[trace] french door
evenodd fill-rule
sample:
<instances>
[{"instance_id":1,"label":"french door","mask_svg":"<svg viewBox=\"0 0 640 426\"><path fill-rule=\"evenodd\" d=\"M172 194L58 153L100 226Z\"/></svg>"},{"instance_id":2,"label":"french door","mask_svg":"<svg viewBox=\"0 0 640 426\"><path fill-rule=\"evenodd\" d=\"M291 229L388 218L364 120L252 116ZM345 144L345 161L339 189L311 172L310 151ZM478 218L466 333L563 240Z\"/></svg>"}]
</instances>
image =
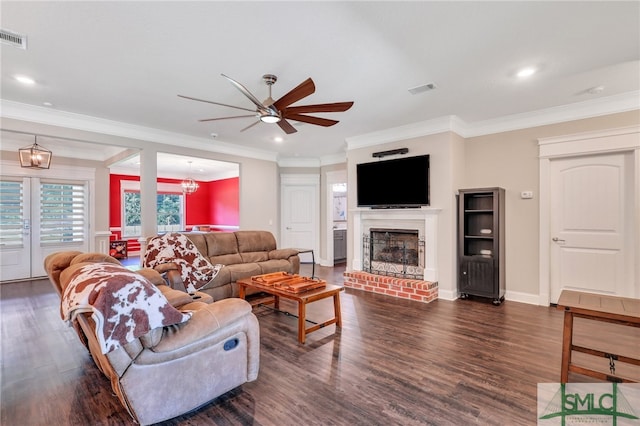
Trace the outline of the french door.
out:
<instances>
[{"instance_id":1,"label":"french door","mask_svg":"<svg viewBox=\"0 0 640 426\"><path fill-rule=\"evenodd\" d=\"M89 218L88 185L86 181L76 181L19 176L15 177L3 176L0 179L0 281L27 279L46 276L43 263L45 257L51 253L64 250L89 251Z\"/></svg>"}]
</instances>

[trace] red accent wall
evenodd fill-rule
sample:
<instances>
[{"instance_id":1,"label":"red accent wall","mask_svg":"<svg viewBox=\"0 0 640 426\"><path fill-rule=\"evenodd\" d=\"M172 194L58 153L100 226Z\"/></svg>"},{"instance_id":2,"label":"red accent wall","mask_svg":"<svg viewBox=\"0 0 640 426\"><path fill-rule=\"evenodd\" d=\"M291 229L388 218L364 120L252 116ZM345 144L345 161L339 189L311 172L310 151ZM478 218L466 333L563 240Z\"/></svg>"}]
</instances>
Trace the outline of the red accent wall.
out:
<instances>
[{"instance_id":1,"label":"red accent wall","mask_svg":"<svg viewBox=\"0 0 640 426\"><path fill-rule=\"evenodd\" d=\"M210 196L210 219L212 224L225 224L239 225L239 177L209 182Z\"/></svg>"},{"instance_id":2,"label":"red accent wall","mask_svg":"<svg viewBox=\"0 0 640 426\"><path fill-rule=\"evenodd\" d=\"M199 188L195 193L186 195L186 224L188 229L195 225L239 225L239 178L231 178L216 181L204 182L198 180ZM140 181L138 176L111 174L109 195L110 199L110 227L121 227L121 181ZM182 181L174 179L158 178L158 182L165 183L178 183Z\"/></svg>"}]
</instances>

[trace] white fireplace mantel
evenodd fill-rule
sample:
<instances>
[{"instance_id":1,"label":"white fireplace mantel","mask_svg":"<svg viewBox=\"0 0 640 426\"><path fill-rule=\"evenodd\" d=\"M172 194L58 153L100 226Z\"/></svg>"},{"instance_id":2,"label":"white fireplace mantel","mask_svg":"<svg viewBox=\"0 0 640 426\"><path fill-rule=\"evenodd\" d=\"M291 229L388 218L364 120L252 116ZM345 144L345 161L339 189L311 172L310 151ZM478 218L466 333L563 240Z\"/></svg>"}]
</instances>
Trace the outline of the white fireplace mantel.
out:
<instances>
[{"instance_id":1,"label":"white fireplace mantel","mask_svg":"<svg viewBox=\"0 0 640 426\"><path fill-rule=\"evenodd\" d=\"M418 228L424 232L425 248L425 256L424 281L438 282L437 259L437 234L438 226L437 219L441 209L435 208L422 208L418 209L355 209L350 211L353 217L353 251L352 270L362 271L363 236L366 232L365 225L374 221L389 229L395 229L406 228L406 226L396 226L400 223L415 222Z\"/></svg>"}]
</instances>

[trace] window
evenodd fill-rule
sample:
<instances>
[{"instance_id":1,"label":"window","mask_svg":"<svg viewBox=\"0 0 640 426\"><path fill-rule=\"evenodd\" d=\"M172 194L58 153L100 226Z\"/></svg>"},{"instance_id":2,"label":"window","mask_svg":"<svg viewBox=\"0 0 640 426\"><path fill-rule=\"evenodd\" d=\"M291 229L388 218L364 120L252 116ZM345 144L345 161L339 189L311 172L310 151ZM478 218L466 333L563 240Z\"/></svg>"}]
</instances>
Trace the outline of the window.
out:
<instances>
[{"instance_id":1,"label":"window","mask_svg":"<svg viewBox=\"0 0 640 426\"><path fill-rule=\"evenodd\" d=\"M182 212L184 194L158 194L157 201L157 223L159 232L172 232L179 231L184 228L183 223L183 216Z\"/></svg>"},{"instance_id":2,"label":"window","mask_svg":"<svg viewBox=\"0 0 640 426\"><path fill-rule=\"evenodd\" d=\"M137 236L141 235L141 210L140 191L125 191L123 202L124 217L122 233L122 237Z\"/></svg>"},{"instance_id":3,"label":"window","mask_svg":"<svg viewBox=\"0 0 640 426\"><path fill-rule=\"evenodd\" d=\"M171 232L175 232L185 229L184 201L184 196L179 185L167 184L159 184L159 189L163 193L158 193L156 206L157 216L157 225L158 233ZM122 205L123 213L123 217L122 238L141 236L141 204L140 197L139 182L128 182L122 181L123 193L123 201Z\"/></svg>"},{"instance_id":4,"label":"window","mask_svg":"<svg viewBox=\"0 0 640 426\"><path fill-rule=\"evenodd\" d=\"M86 216L87 212L87 192L85 183L52 183L42 182L40 188L40 238L41 244L82 243L86 240L87 228Z\"/></svg>"}]
</instances>

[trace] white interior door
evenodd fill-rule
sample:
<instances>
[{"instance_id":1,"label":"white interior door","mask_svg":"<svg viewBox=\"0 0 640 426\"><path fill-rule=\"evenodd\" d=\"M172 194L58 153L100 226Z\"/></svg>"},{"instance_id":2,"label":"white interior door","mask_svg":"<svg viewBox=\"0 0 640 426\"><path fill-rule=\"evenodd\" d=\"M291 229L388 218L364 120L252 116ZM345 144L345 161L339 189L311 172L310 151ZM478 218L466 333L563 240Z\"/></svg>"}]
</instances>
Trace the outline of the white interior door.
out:
<instances>
[{"instance_id":1,"label":"white interior door","mask_svg":"<svg viewBox=\"0 0 640 426\"><path fill-rule=\"evenodd\" d=\"M31 233L30 179L18 177L14 178L4 177L0 181L0 281L20 279L30 277L31 271Z\"/></svg>"},{"instance_id":2,"label":"white interior door","mask_svg":"<svg viewBox=\"0 0 640 426\"><path fill-rule=\"evenodd\" d=\"M550 287L550 303L556 303L562 290L569 289L637 298L633 286L633 207L634 201L632 164L633 156L629 153L608 154L554 159L550 164Z\"/></svg>"},{"instance_id":3,"label":"white interior door","mask_svg":"<svg viewBox=\"0 0 640 426\"><path fill-rule=\"evenodd\" d=\"M315 255L319 250L319 215L318 211L319 199L319 193L318 176L314 175L307 176L302 175L298 176L283 176L281 190L282 241L280 246L314 250ZM312 261L311 253L300 254L301 262L308 263Z\"/></svg>"}]
</instances>

